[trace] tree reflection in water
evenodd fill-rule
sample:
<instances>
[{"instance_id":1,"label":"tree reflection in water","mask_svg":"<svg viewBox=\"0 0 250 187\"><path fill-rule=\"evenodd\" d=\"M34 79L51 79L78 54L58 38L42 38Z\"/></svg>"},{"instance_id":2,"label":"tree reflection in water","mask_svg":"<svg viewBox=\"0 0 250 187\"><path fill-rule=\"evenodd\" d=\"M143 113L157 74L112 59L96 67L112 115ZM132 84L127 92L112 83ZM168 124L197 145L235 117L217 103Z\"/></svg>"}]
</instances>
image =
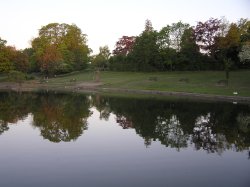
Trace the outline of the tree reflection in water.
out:
<instances>
[{"instance_id":1,"label":"tree reflection in water","mask_svg":"<svg viewBox=\"0 0 250 187\"><path fill-rule=\"evenodd\" d=\"M13 93L1 93L0 91L0 135L4 133L5 131L9 130L9 124L17 123L17 121L26 118L29 112L29 107L25 106L29 103L29 99L32 99L32 96L29 96L25 94L17 93L19 94Z\"/></svg>"},{"instance_id":2,"label":"tree reflection in water","mask_svg":"<svg viewBox=\"0 0 250 187\"><path fill-rule=\"evenodd\" d=\"M36 107L33 113L34 116L33 121L33 125L41 130L41 134L44 138L54 142L66 141L76 140L83 132L83 131L87 129L87 119L91 114L90 110L90 105L89 101L86 96L74 95L58 95L47 94L41 96L37 98L36 103Z\"/></svg>"},{"instance_id":3,"label":"tree reflection in water","mask_svg":"<svg viewBox=\"0 0 250 187\"><path fill-rule=\"evenodd\" d=\"M132 128L136 130L137 134L143 137L145 141L145 145L148 147L152 141L159 140L164 146L175 148L179 151L183 148L193 144L195 149L198 150L202 149L207 151L209 153L216 153L220 154L224 151L230 149L237 151L247 150L250 146L250 109L249 105L233 105L230 103L217 103L182 101L170 100L172 101L162 100L138 99L111 97L101 97L98 95L98 100L102 100L98 107L116 115L116 121L123 129Z\"/></svg>"},{"instance_id":4,"label":"tree reflection in water","mask_svg":"<svg viewBox=\"0 0 250 187\"><path fill-rule=\"evenodd\" d=\"M1 93L0 98L0 110L1 114L0 119L0 134L9 129L8 124L11 123L17 122L18 119L22 119L26 117L29 113L33 113L33 126L40 129L41 134L44 138L54 142L68 141L75 140L87 129L87 118L91 115L89 99L85 96L77 95L60 94L42 93L29 93L25 94L7 93Z\"/></svg>"},{"instance_id":5,"label":"tree reflection in water","mask_svg":"<svg viewBox=\"0 0 250 187\"><path fill-rule=\"evenodd\" d=\"M98 111L100 120L109 120L111 114L115 115L116 122L124 129L135 129L136 133L143 138L146 146L150 146L152 141L159 141L164 145L168 147L174 148L178 151L189 146L193 146L196 150L204 150L210 153L215 153L222 154L224 150L232 149L236 151L248 150L250 146L250 109L249 105L234 105L230 103L215 103L187 101L148 99L136 99L130 98L102 96L97 94L90 97L85 95L77 94L29 93L24 94L8 93L0 93L0 135L9 129L9 124L17 122L17 120L25 118L29 113L33 114L33 126L39 129L43 137L53 142L65 142L75 140L88 128L87 120L92 114L91 107L95 107Z\"/></svg>"},{"instance_id":6,"label":"tree reflection in water","mask_svg":"<svg viewBox=\"0 0 250 187\"><path fill-rule=\"evenodd\" d=\"M9 130L8 124L5 122L1 120L0 123L0 135L5 131Z\"/></svg>"}]
</instances>

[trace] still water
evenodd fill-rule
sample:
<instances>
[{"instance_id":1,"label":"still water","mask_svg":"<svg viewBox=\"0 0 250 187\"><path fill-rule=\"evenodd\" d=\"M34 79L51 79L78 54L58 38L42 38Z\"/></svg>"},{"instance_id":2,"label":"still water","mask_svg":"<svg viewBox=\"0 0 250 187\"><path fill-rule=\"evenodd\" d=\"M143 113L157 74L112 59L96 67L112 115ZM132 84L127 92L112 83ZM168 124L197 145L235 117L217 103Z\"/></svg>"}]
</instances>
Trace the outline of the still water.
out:
<instances>
[{"instance_id":1,"label":"still water","mask_svg":"<svg viewBox=\"0 0 250 187\"><path fill-rule=\"evenodd\" d=\"M0 187L36 187L63 186L67 187L76 186L84 186L91 187L106 186L110 187L135 186L151 187L164 186L177 187L181 186L250 187L250 105L215 102L205 102L169 99L129 98L94 95L41 93L0 93Z\"/></svg>"}]
</instances>

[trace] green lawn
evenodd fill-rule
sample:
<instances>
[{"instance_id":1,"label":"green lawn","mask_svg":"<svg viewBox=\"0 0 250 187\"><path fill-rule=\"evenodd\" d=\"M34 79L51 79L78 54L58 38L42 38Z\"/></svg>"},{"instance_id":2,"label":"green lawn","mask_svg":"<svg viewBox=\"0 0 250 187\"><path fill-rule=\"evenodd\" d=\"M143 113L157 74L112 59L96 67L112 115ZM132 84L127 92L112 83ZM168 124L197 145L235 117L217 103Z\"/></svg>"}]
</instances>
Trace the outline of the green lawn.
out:
<instances>
[{"instance_id":1,"label":"green lawn","mask_svg":"<svg viewBox=\"0 0 250 187\"><path fill-rule=\"evenodd\" d=\"M0 82L2 82L6 80L7 79L7 75L0 74Z\"/></svg>"},{"instance_id":2,"label":"green lawn","mask_svg":"<svg viewBox=\"0 0 250 187\"><path fill-rule=\"evenodd\" d=\"M101 82L103 83L102 87L107 88L121 88L128 89L149 90L172 91L182 92L203 93L209 94L228 95L233 95L233 92L237 91L239 96L250 96L250 71L238 71L230 72L229 86L222 85L218 85L219 80L225 80L225 72L221 71L203 71L201 72L163 72L145 73L123 72L100 72ZM94 73L92 72L78 72L78 73L62 76L55 78L50 79L47 86L55 86L60 87L64 86L73 85L83 82L89 82L93 81Z\"/></svg>"}]
</instances>

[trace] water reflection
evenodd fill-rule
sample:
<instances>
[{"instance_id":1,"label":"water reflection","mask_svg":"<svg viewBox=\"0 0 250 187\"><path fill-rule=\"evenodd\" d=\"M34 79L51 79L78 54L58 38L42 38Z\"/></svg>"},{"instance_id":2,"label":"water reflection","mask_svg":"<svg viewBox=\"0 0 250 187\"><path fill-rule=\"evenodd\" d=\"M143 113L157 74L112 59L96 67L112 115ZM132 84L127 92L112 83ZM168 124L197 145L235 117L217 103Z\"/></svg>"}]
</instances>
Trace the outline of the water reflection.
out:
<instances>
[{"instance_id":1,"label":"water reflection","mask_svg":"<svg viewBox=\"0 0 250 187\"><path fill-rule=\"evenodd\" d=\"M23 97L18 94L4 93L0 93L0 135L4 133L5 131L9 130L9 123L17 123L18 120L23 119L27 116L29 112L29 108L25 106L29 103L29 98L27 97Z\"/></svg>"},{"instance_id":2,"label":"water reflection","mask_svg":"<svg viewBox=\"0 0 250 187\"><path fill-rule=\"evenodd\" d=\"M227 149L233 149L236 151L240 151L246 149L250 146L250 109L248 105L233 105L229 103L211 103L189 102L168 101L136 99L116 98L105 98L105 96L99 104L97 109L101 108L100 112L100 116L108 111L113 113L117 116L117 121L124 129L129 128L134 128L139 135L143 137L147 146L151 144L151 142L158 139L164 145L168 147L173 147L179 150L193 143L196 150L203 149L209 152L214 152L221 153Z\"/></svg>"},{"instance_id":3,"label":"water reflection","mask_svg":"<svg viewBox=\"0 0 250 187\"><path fill-rule=\"evenodd\" d=\"M87 119L91 114L90 109L89 111L90 105L89 101L86 97L82 97L78 95L73 95L71 96L67 95L63 95L57 94L56 96L51 94L44 94L37 97L35 101L35 108L31 111L33 114L33 126L38 127L40 130L43 137L53 142L68 141L75 140L82 135L83 131L87 129Z\"/></svg>"},{"instance_id":4,"label":"water reflection","mask_svg":"<svg viewBox=\"0 0 250 187\"><path fill-rule=\"evenodd\" d=\"M230 149L236 151L248 150L250 146L250 109L249 105L235 105L228 103L215 103L180 101L173 100L169 101L165 100L135 99L128 98L110 97L98 95L89 96L77 94L72 94L28 93L24 94L8 93L0 93L0 135L9 130L11 124L15 123L19 120L24 119L30 112L33 116L33 121L32 125L40 130L42 137L52 142L65 142L75 140L83 134L88 127L87 119L92 115L91 108L95 107L99 113L99 119L108 121L111 115L115 115L116 122L124 129L134 129L138 135L142 137L147 147L154 141L159 141L164 145L168 147L174 148L178 151L187 147L192 146L197 150L205 150L209 153L216 153L221 154L226 150Z\"/></svg>"},{"instance_id":5,"label":"water reflection","mask_svg":"<svg viewBox=\"0 0 250 187\"><path fill-rule=\"evenodd\" d=\"M33 121L32 125L37 128L39 128L43 137L53 142L68 141L75 140L82 135L83 131L87 129L87 119L91 114L90 107L90 103L88 97L76 95L56 94L57 95L45 93L33 94L32 93L26 94L5 93L1 93L0 98L0 134L9 129L9 123L14 123L21 119L25 118L29 113L33 113Z\"/></svg>"}]
</instances>

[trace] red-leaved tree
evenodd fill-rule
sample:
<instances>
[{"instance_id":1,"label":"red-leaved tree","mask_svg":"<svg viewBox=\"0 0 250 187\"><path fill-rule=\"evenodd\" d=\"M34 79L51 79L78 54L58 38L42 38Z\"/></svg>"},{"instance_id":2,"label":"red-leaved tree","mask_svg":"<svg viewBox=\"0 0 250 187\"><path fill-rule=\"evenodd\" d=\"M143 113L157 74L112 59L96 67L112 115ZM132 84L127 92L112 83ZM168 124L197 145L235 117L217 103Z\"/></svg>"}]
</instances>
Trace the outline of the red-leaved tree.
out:
<instances>
[{"instance_id":1,"label":"red-leaved tree","mask_svg":"<svg viewBox=\"0 0 250 187\"><path fill-rule=\"evenodd\" d=\"M116 42L116 46L114 50L113 49L113 54L116 55L127 55L132 49L134 45L136 37L132 36L123 36L123 37L119 39L120 40Z\"/></svg>"},{"instance_id":2,"label":"red-leaved tree","mask_svg":"<svg viewBox=\"0 0 250 187\"><path fill-rule=\"evenodd\" d=\"M221 21L222 20L211 18L210 19L203 23L204 22L198 22L197 26L195 28L195 33L196 41L201 50L202 50L213 56L214 52L215 43L216 41L216 37L218 37L220 33L220 29Z\"/></svg>"}]
</instances>

